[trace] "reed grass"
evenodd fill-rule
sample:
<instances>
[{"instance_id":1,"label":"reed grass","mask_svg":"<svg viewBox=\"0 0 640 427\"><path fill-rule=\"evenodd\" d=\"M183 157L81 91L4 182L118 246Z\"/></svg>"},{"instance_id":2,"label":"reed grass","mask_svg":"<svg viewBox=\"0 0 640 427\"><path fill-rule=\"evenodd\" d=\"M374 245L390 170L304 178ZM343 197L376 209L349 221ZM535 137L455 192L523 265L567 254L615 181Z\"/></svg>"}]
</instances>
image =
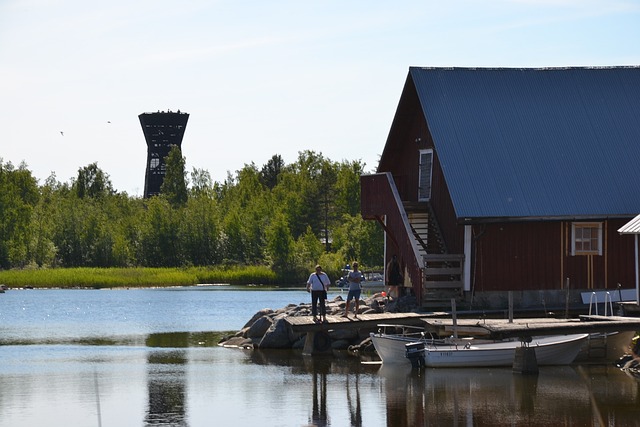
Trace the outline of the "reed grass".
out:
<instances>
[{"instance_id":1,"label":"reed grass","mask_svg":"<svg viewBox=\"0 0 640 427\"><path fill-rule=\"evenodd\" d=\"M273 285L279 282L277 274L268 267L264 266L233 266L229 267L214 267L210 268L198 267L190 269L194 272L200 284L215 284L219 283L232 284L256 284Z\"/></svg>"},{"instance_id":2,"label":"reed grass","mask_svg":"<svg viewBox=\"0 0 640 427\"><path fill-rule=\"evenodd\" d=\"M144 267L128 268L64 268L0 270L0 283L15 288L31 287L37 288L120 288L135 287L139 288L152 287L186 286L200 284L261 284L272 285L277 284L277 276L272 270L265 266L236 266L232 267L216 267L206 268L202 267L180 268L148 268Z\"/></svg>"}]
</instances>

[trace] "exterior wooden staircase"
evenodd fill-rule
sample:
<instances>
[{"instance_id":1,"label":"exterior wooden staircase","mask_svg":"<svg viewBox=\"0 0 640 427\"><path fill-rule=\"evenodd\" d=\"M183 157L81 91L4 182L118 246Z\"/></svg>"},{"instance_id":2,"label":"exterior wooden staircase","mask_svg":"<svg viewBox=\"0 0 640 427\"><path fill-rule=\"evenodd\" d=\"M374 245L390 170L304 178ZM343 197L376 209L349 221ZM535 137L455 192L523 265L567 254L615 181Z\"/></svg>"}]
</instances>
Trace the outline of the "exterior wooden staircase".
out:
<instances>
[{"instance_id":1,"label":"exterior wooden staircase","mask_svg":"<svg viewBox=\"0 0 640 427\"><path fill-rule=\"evenodd\" d=\"M446 245L438 222L430 203L409 204L405 203L405 207L413 235L424 263L423 274L423 280L422 307L427 308L448 308L451 304L451 298L460 301L463 297L463 270L464 256L460 254L448 254Z\"/></svg>"},{"instance_id":2,"label":"exterior wooden staircase","mask_svg":"<svg viewBox=\"0 0 640 427\"><path fill-rule=\"evenodd\" d=\"M364 219L376 220L385 231L389 246L402 262L404 268L405 286L410 286L424 308L450 308L452 298L458 300L463 297L464 281L463 275L464 267L464 255L449 254L435 214L430 204L426 202L403 202L390 172L361 176L361 193L367 197L361 197L361 213Z\"/></svg>"}]
</instances>

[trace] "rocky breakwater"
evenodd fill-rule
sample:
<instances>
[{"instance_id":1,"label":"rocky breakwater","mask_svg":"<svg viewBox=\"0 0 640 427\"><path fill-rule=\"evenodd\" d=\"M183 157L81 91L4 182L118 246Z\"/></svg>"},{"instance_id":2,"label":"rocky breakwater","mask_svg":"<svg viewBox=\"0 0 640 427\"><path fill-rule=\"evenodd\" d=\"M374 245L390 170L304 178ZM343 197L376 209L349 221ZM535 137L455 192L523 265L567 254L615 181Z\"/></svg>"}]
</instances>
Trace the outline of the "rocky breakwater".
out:
<instances>
[{"instance_id":1,"label":"rocky breakwater","mask_svg":"<svg viewBox=\"0 0 640 427\"><path fill-rule=\"evenodd\" d=\"M283 308L276 310L268 308L259 311L233 336L224 337L218 345L228 347L234 347L248 349L303 349L305 342L306 334L293 332L289 324L283 320L290 316L312 316L311 309L311 302L298 304L290 304ZM360 300L358 314L367 314L387 312L413 312L417 307L415 297L403 297L391 302L382 293L378 293ZM332 329L328 326L328 333L331 339L331 348L337 350L357 350L369 348L369 335L370 329ZM338 295L331 300L326 300L327 316L342 316L345 312L346 302L342 295ZM352 310L349 316L353 316Z\"/></svg>"}]
</instances>

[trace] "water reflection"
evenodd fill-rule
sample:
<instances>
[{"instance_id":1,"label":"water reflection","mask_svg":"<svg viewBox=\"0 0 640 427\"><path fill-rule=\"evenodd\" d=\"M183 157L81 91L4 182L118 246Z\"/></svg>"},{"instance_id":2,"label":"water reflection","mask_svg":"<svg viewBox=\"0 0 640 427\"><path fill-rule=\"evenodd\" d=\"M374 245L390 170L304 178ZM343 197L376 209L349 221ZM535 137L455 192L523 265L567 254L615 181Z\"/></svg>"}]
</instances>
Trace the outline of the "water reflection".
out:
<instances>
[{"instance_id":1,"label":"water reflection","mask_svg":"<svg viewBox=\"0 0 640 427\"><path fill-rule=\"evenodd\" d=\"M619 426L640 425L640 381L610 365L586 365L558 368L542 367L538 376L514 375L510 369L410 370L361 364L359 360L338 352L328 357L302 357L299 351L250 351L221 348L216 345L226 332L197 332L204 330L236 330L259 309L306 297L304 291L286 293L129 291L125 292L67 291L5 293L0 313L0 427L63 427L108 426L173 425L194 427L217 425L255 425L398 426L431 425L587 426L596 425Z\"/></svg>"},{"instance_id":2,"label":"water reflection","mask_svg":"<svg viewBox=\"0 0 640 427\"><path fill-rule=\"evenodd\" d=\"M147 347L156 348L168 347L170 350L154 350L149 352L147 358L147 374L148 408L145 415L145 425L187 426L186 417L186 373L187 357L186 350L181 349L188 347L192 333L169 333L167 334L152 334L147 337L146 343Z\"/></svg>"},{"instance_id":3,"label":"water reflection","mask_svg":"<svg viewBox=\"0 0 640 427\"><path fill-rule=\"evenodd\" d=\"M328 356L301 356L299 352L259 350L255 350L250 353L250 363L260 365L272 365L289 367L292 374L309 378L311 402L308 420L308 426L348 425L354 427L360 427L364 426L363 417L363 407L361 399L360 382L362 376L375 377L378 365L369 366L361 364L358 360L341 353ZM346 402L348 419L331 419L330 410L337 411L335 403L329 403L337 399L341 402Z\"/></svg>"},{"instance_id":4,"label":"water reflection","mask_svg":"<svg viewBox=\"0 0 640 427\"><path fill-rule=\"evenodd\" d=\"M313 386L312 391L312 409L311 416L309 421L312 426L324 427L330 425L327 407L327 376L330 372L331 364L323 359L313 359L305 356L305 366L310 368Z\"/></svg>"},{"instance_id":5,"label":"water reflection","mask_svg":"<svg viewBox=\"0 0 640 427\"><path fill-rule=\"evenodd\" d=\"M384 379L387 404L387 426L437 425L541 425L546 426L561 425L638 425L638 385L618 392L601 384L593 388L594 378L601 382L602 375L597 366L569 366L541 368L539 375L523 375L513 373L511 369L430 369L419 371L406 367L382 366L379 372ZM621 373L605 366L600 368L616 377ZM619 378L611 378L613 384L619 384Z\"/></svg>"},{"instance_id":6,"label":"water reflection","mask_svg":"<svg viewBox=\"0 0 640 427\"><path fill-rule=\"evenodd\" d=\"M372 416L363 412L359 382L366 377L378 377L381 389L381 416L387 419L381 423L391 427L443 425L488 426L511 425L535 425L539 426L572 425L640 425L640 382L624 380L625 374L609 365L588 365L541 367L539 375L524 375L515 373L509 368L459 369L433 369L417 370L407 366L371 366L331 357L302 357L284 352L268 352L252 351L248 361L255 364L288 366L293 374L310 377L312 405L308 422L314 426L345 425L364 426L363 417ZM337 419L331 412L337 412L336 406L331 404L336 392L330 384L342 383L349 420ZM371 400L364 406L371 412ZM365 395L371 398L371 390L367 390Z\"/></svg>"},{"instance_id":7,"label":"water reflection","mask_svg":"<svg viewBox=\"0 0 640 427\"><path fill-rule=\"evenodd\" d=\"M362 418L362 411L359 386L359 375L348 376L348 374L346 384L347 402L350 419L350 425L353 427L360 427L363 425Z\"/></svg>"}]
</instances>

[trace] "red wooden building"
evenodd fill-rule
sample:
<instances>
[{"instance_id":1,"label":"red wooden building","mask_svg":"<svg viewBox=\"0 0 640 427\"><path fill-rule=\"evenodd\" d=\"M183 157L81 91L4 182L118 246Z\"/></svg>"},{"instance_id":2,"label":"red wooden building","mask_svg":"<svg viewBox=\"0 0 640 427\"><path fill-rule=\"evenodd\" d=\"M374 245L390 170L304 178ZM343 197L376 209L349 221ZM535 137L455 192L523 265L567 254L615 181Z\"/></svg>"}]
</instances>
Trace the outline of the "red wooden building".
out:
<instances>
[{"instance_id":1,"label":"red wooden building","mask_svg":"<svg viewBox=\"0 0 640 427\"><path fill-rule=\"evenodd\" d=\"M618 287L632 289L635 284L634 238L616 232L640 211L640 67L626 67L518 69L498 68L411 68L376 173L361 177L362 217L378 221L385 230L385 258L397 254L403 267L405 286L426 306L442 305L452 297L473 306L474 300L489 306L505 306L507 290L515 291L520 305L555 304L569 294L575 303L581 293L609 289L616 300Z\"/></svg>"}]
</instances>

